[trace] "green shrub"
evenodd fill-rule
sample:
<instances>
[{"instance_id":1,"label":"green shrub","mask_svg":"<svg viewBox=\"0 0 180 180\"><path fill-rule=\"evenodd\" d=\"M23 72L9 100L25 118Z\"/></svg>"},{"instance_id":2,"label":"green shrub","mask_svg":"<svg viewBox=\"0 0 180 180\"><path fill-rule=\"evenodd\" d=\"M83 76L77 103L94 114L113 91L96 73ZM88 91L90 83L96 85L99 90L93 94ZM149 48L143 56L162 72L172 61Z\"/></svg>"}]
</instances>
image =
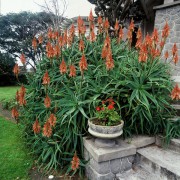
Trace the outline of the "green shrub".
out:
<instances>
[{"instance_id":1,"label":"green shrub","mask_svg":"<svg viewBox=\"0 0 180 180\"><path fill-rule=\"evenodd\" d=\"M80 173L85 162L83 159L83 137L87 132L87 121L89 117L93 117L95 113L95 108L102 99L113 98L117 105L116 109L121 116L125 123L124 132L125 137L134 134L156 134L164 131L164 123L166 119L172 116L172 109L169 103L172 86L172 82L170 79L170 66L159 60L160 54L153 55L147 50L145 59L143 63L139 55L142 52L130 47L131 36L128 41L123 41L117 42L116 37L109 41L107 33L108 25L103 32L97 36L95 42L92 33L89 41L82 33L79 37L74 37L73 43L63 47L60 55L56 53L55 56L51 57L52 50L51 45L47 45L47 57L44 57L38 66L35 74L28 77L28 82L26 96L26 101L21 101L22 106L20 109L20 118L25 127L24 134L33 153L36 154L38 162L47 170L61 168L66 169L68 174L71 170L71 163L73 155L77 152L78 157L81 159L80 164ZM69 66L74 65L76 69L76 74L73 78L69 76L70 71ZM51 113L57 118L51 119L51 126L48 124ZM50 43L54 45L57 39L49 39ZM101 53L103 48L109 52L105 55ZM85 48L78 45L83 40ZM132 23L129 30L132 34ZM80 29L83 33L83 23ZM66 32L62 37L66 39ZM87 59L87 66L83 56ZM154 48L160 48L156 44ZM43 103L46 97L46 104ZM23 94L21 89L20 96ZM48 97L51 101L50 105Z\"/></svg>"}]
</instances>

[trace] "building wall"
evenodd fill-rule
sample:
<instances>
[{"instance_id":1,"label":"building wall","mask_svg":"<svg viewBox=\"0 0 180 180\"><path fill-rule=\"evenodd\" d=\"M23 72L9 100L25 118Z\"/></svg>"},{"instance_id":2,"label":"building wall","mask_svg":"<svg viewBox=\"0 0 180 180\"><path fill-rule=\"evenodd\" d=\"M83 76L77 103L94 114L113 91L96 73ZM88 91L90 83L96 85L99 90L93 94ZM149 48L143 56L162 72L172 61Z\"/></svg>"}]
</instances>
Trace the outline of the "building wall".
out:
<instances>
[{"instance_id":1,"label":"building wall","mask_svg":"<svg viewBox=\"0 0 180 180\"><path fill-rule=\"evenodd\" d=\"M169 54L171 55L169 59L170 62L172 58L172 53L171 49L175 42L176 43L178 48L179 61L176 67L173 63L171 63L173 70L173 75L176 76L180 76L180 2L178 5L177 3L175 4L171 3L171 4L155 8L156 13L155 16L155 28L157 28L159 32L161 32L166 22L167 21L170 27L170 33L169 37L168 37L162 54L162 58L164 57L164 53L168 50Z\"/></svg>"}]
</instances>

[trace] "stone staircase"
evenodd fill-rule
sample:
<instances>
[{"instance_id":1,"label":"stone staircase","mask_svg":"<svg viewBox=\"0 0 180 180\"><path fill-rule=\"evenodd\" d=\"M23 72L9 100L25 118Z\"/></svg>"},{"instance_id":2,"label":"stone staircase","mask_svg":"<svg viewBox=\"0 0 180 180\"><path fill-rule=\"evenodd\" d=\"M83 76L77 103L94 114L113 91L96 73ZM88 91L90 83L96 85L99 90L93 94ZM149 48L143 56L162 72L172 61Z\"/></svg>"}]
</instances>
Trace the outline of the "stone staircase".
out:
<instances>
[{"instance_id":1,"label":"stone staircase","mask_svg":"<svg viewBox=\"0 0 180 180\"><path fill-rule=\"evenodd\" d=\"M116 176L118 180L180 180L180 139L172 139L168 148L169 149L165 149L160 146L162 143L160 136L156 140L155 144L153 144L149 146L138 148L135 156L135 160L132 169L128 171L121 173L117 174Z\"/></svg>"}]
</instances>

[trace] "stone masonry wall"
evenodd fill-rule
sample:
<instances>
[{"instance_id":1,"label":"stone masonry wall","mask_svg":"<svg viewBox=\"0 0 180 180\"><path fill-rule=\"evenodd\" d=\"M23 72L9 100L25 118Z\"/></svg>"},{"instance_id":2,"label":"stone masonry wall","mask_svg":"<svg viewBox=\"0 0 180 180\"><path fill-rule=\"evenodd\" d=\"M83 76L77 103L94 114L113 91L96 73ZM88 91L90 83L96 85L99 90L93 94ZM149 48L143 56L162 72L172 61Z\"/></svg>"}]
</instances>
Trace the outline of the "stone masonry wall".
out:
<instances>
[{"instance_id":1,"label":"stone masonry wall","mask_svg":"<svg viewBox=\"0 0 180 180\"><path fill-rule=\"evenodd\" d=\"M172 59L172 52L171 50L174 43L176 43L178 48L179 61L176 67L172 62L173 74L175 76L180 76L180 4L177 4L173 6L167 6L162 8L156 9L155 22L155 28L157 28L159 32L161 32L167 20L168 23L170 27L170 33L169 37L168 37L163 51L162 56L164 59L164 53L168 50L170 56L169 61Z\"/></svg>"}]
</instances>

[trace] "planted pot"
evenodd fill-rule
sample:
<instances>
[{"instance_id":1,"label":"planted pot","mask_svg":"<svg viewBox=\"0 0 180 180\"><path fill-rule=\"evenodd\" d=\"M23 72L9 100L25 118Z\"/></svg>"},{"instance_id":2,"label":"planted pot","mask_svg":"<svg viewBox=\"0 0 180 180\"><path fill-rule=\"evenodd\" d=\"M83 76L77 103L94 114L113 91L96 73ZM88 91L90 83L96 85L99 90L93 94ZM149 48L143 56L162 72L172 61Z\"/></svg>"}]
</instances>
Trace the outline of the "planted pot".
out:
<instances>
[{"instance_id":1,"label":"planted pot","mask_svg":"<svg viewBox=\"0 0 180 180\"><path fill-rule=\"evenodd\" d=\"M118 137L123 133L123 129L124 121L122 121L121 119L120 124L113 126L108 126L98 125L93 123L93 120L97 118L92 118L88 120L89 129L88 127L88 129L89 133L95 137L103 139L113 139Z\"/></svg>"}]
</instances>

